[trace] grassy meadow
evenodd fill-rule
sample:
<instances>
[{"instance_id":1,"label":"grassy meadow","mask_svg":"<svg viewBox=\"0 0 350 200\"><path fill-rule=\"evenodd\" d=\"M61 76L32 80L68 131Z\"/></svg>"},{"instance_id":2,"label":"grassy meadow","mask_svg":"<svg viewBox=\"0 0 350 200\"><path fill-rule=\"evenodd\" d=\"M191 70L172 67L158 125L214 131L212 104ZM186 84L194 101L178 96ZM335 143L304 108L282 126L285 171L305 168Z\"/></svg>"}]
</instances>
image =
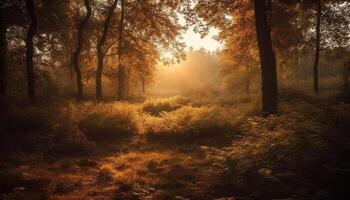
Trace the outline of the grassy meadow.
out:
<instances>
[{"instance_id":1,"label":"grassy meadow","mask_svg":"<svg viewBox=\"0 0 350 200\"><path fill-rule=\"evenodd\" d=\"M223 97L177 96L166 98L148 98L141 102L130 103L124 102L98 104L89 102L76 103L69 101L61 102L43 107L30 106L16 107L7 106L2 116L1 161L0 179L1 199L7 200L18 199L52 199L56 200L97 199L152 199L156 200L181 199L218 199L223 200L242 199L337 199L348 192L344 181L348 180L350 174L347 170L350 165L348 134L350 119L350 106L326 95L319 98L299 92L286 90L281 97L280 112L267 118L261 117L258 111L260 104L257 97L241 97L227 96Z\"/></svg>"}]
</instances>

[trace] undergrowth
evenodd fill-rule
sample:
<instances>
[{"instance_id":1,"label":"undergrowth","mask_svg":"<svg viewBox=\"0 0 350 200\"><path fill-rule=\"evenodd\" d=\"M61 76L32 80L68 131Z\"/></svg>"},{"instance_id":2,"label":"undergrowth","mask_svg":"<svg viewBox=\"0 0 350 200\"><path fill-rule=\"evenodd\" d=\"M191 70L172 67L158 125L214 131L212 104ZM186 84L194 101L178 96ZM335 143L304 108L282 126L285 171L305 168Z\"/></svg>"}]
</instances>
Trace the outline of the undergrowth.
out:
<instances>
[{"instance_id":1,"label":"undergrowth","mask_svg":"<svg viewBox=\"0 0 350 200\"><path fill-rule=\"evenodd\" d=\"M333 185L341 182L327 182L331 178L336 181L342 174L338 175L337 169L347 165L345 161L338 162L337 157L348 158L347 154L341 151L346 145L349 121L350 104L329 100L321 102L313 97L303 97L303 94L294 94L300 96L293 101L281 101L278 114L263 118L257 112L259 103L255 98L219 97L198 98L193 96L164 99L150 99L142 103L107 103L103 104L66 102L56 106L41 108L34 106L12 109L10 113L1 113L2 127L1 142L19 150L0 165L3 169L0 173L0 193L8 199L24 199L28 196L36 198L65 199L87 199L91 198L110 199L172 199L230 199L284 199L288 198L305 199L338 199ZM107 155L87 154L103 149L106 145L125 146ZM38 152L29 157L28 152ZM49 155L45 162L42 155ZM73 154L78 156L62 156L68 154ZM337 192L341 195L346 190ZM1 144L4 149L10 149ZM293 96L293 91L288 94Z\"/></svg>"}]
</instances>

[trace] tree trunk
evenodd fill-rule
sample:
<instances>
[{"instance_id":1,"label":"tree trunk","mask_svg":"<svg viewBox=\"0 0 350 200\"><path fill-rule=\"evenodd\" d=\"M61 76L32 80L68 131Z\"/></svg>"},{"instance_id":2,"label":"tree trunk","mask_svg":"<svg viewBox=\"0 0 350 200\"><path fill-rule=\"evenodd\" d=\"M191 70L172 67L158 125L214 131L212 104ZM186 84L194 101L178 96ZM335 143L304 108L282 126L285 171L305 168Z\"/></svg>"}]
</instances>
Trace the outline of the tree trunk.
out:
<instances>
[{"instance_id":1,"label":"tree trunk","mask_svg":"<svg viewBox=\"0 0 350 200\"><path fill-rule=\"evenodd\" d=\"M35 103L35 88L35 79L33 61L34 50L33 43L33 39L35 35L37 27L37 21L34 4L34 0L27 0L25 1L27 10L31 21L31 23L27 31L26 40L26 67L27 81L28 97L31 103Z\"/></svg>"},{"instance_id":2,"label":"tree trunk","mask_svg":"<svg viewBox=\"0 0 350 200\"><path fill-rule=\"evenodd\" d=\"M122 53L123 47L122 48L123 40L123 36L124 22L125 8L125 4L124 0L121 0L121 13L119 25L119 35L118 40L119 38L118 47L118 71L118 100L120 101L124 99L125 99L125 68L122 62L122 57L123 51Z\"/></svg>"},{"instance_id":3,"label":"tree trunk","mask_svg":"<svg viewBox=\"0 0 350 200\"><path fill-rule=\"evenodd\" d=\"M294 72L296 80L299 80L300 78L299 62L299 52L300 51L296 50L295 57L295 70Z\"/></svg>"},{"instance_id":4,"label":"tree trunk","mask_svg":"<svg viewBox=\"0 0 350 200\"><path fill-rule=\"evenodd\" d=\"M105 56L102 48L107 38L108 31L110 22L117 4L118 0L114 0L113 4L110 8L104 23L103 32L101 37L97 43L97 46L98 64L96 76L96 98L97 102L100 102L102 99L102 76L103 72L104 56Z\"/></svg>"},{"instance_id":5,"label":"tree trunk","mask_svg":"<svg viewBox=\"0 0 350 200\"><path fill-rule=\"evenodd\" d=\"M73 69L71 54L72 56L71 48L67 48L66 50L67 50L66 60L68 69L69 71L69 84L70 92L73 92L74 88L73 90L74 86L73 87L74 83L74 67Z\"/></svg>"},{"instance_id":6,"label":"tree trunk","mask_svg":"<svg viewBox=\"0 0 350 200\"><path fill-rule=\"evenodd\" d=\"M316 25L316 40L315 57L313 71L314 69L314 90L317 95L319 95L319 66L320 48L320 40L321 34L320 30L321 22L321 17L322 13L321 6L321 0L318 0L317 3L317 12L316 16L317 20Z\"/></svg>"},{"instance_id":7,"label":"tree trunk","mask_svg":"<svg viewBox=\"0 0 350 200\"><path fill-rule=\"evenodd\" d=\"M73 64L75 71L76 75L77 87L78 90L77 95L77 100L81 100L83 96L83 89L82 78L81 74L80 67L79 57L82 50L83 44L84 31L89 20L91 16L91 9L89 0L84 0L84 5L87 11L86 15L83 19L79 24L77 28L78 29L77 38L77 45L75 50L73 54Z\"/></svg>"},{"instance_id":8,"label":"tree trunk","mask_svg":"<svg viewBox=\"0 0 350 200\"><path fill-rule=\"evenodd\" d=\"M349 87L349 83L350 67L350 61L345 63L344 63L343 78L343 85L345 90L347 90Z\"/></svg>"},{"instance_id":9,"label":"tree trunk","mask_svg":"<svg viewBox=\"0 0 350 200\"><path fill-rule=\"evenodd\" d=\"M7 71L8 67L7 62L7 46L6 31L6 27L3 18L2 8L0 8L0 97L5 95L7 91Z\"/></svg>"},{"instance_id":10,"label":"tree trunk","mask_svg":"<svg viewBox=\"0 0 350 200\"><path fill-rule=\"evenodd\" d=\"M249 64L247 64L246 69L246 74L247 72L246 77L246 82L247 80L246 85L246 95L249 96L250 94L250 68Z\"/></svg>"},{"instance_id":11,"label":"tree trunk","mask_svg":"<svg viewBox=\"0 0 350 200\"><path fill-rule=\"evenodd\" d=\"M271 17L272 7L272 0L266 0L266 8L268 15L268 17Z\"/></svg>"},{"instance_id":12,"label":"tree trunk","mask_svg":"<svg viewBox=\"0 0 350 200\"><path fill-rule=\"evenodd\" d=\"M62 34L64 47L65 57L65 62L68 78L66 85L67 91L70 93L68 94L73 94L74 92L74 69L72 60L72 56L73 52L72 48L73 35L71 30L69 26Z\"/></svg>"},{"instance_id":13,"label":"tree trunk","mask_svg":"<svg viewBox=\"0 0 350 200\"><path fill-rule=\"evenodd\" d=\"M257 38L260 55L262 74L262 97L263 111L264 115L273 114L277 112L277 100L278 98L277 83L276 62L274 52L272 46L270 28L268 23L267 16L266 2L259 0L254 0L254 5L256 26Z\"/></svg>"},{"instance_id":14,"label":"tree trunk","mask_svg":"<svg viewBox=\"0 0 350 200\"><path fill-rule=\"evenodd\" d=\"M69 76L69 82L67 84L67 88L70 94L73 90L73 86L74 76L74 71L72 63L72 52L70 43L68 38L66 38L64 39L65 49L64 47L65 53L65 63L67 67L67 71Z\"/></svg>"}]
</instances>

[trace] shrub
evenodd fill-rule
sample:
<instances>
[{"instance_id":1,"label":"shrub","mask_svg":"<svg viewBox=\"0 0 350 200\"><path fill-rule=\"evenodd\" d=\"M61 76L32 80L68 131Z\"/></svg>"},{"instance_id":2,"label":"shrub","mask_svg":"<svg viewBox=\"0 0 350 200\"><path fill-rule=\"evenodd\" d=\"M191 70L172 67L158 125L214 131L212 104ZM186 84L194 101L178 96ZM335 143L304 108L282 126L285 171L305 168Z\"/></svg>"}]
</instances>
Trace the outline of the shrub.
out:
<instances>
[{"instance_id":1,"label":"shrub","mask_svg":"<svg viewBox=\"0 0 350 200\"><path fill-rule=\"evenodd\" d=\"M1 117L1 130L4 132L1 135L1 141L6 145L5 150L10 151L38 152L43 153L78 153L86 152L93 147L92 143L88 141L84 133L77 127L78 120L77 113L80 113L70 104L64 105L45 107L30 106L24 107L19 107L11 109L6 113L3 113Z\"/></svg>"},{"instance_id":2,"label":"shrub","mask_svg":"<svg viewBox=\"0 0 350 200\"><path fill-rule=\"evenodd\" d=\"M219 105L228 106L232 106L239 105L243 103L253 103L251 102L256 101L256 97L251 97L247 95L240 95L238 96L227 96L219 97L216 101Z\"/></svg>"},{"instance_id":3,"label":"shrub","mask_svg":"<svg viewBox=\"0 0 350 200\"><path fill-rule=\"evenodd\" d=\"M244 173L253 167L256 168L270 166L283 166L293 170L301 166L312 163L318 160L320 155L321 156L327 151L325 147L326 143L324 137L329 131L328 127L307 118L294 112L277 116L272 115L266 118L256 116L246 119L239 127L240 132L244 134L242 138L238 140L230 147L223 152L223 157L229 156L233 158L237 161L233 167L241 173Z\"/></svg>"},{"instance_id":4,"label":"shrub","mask_svg":"<svg viewBox=\"0 0 350 200\"><path fill-rule=\"evenodd\" d=\"M179 108L180 106L175 104L169 99L164 100L160 100L150 99L151 100L147 100L143 105L143 111L144 111L153 115L158 115L162 112L168 112L173 111Z\"/></svg>"},{"instance_id":5,"label":"shrub","mask_svg":"<svg viewBox=\"0 0 350 200\"><path fill-rule=\"evenodd\" d=\"M83 111L83 116L79 124L80 129L85 132L89 140L100 142L114 141L125 138L129 137L138 132L139 126L137 110L136 106L124 103L114 103L112 104L100 104L95 106L91 105L86 105L82 107Z\"/></svg>"},{"instance_id":6,"label":"shrub","mask_svg":"<svg viewBox=\"0 0 350 200\"><path fill-rule=\"evenodd\" d=\"M326 107L326 115L328 119L328 123L329 123L339 129L344 130L348 130L350 127L350 104L340 103L328 107L327 109Z\"/></svg>"},{"instance_id":7,"label":"shrub","mask_svg":"<svg viewBox=\"0 0 350 200\"><path fill-rule=\"evenodd\" d=\"M181 96L176 96L172 98L172 100L173 104L180 105L187 105L191 104L192 101L193 103L194 98L192 98Z\"/></svg>"},{"instance_id":8,"label":"shrub","mask_svg":"<svg viewBox=\"0 0 350 200\"><path fill-rule=\"evenodd\" d=\"M84 154L90 152L94 148L95 144L89 141L88 140L84 132L81 131L78 126L79 120L79 112L75 106L71 104L66 105L68 106L63 107L59 110L55 126L54 143L51 149L51 153L60 154Z\"/></svg>"},{"instance_id":9,"label":"shrub","mask_svg":"<svg viewBox=\"0 0 350 200\"><path fill-rule=\"evenodd\" d=\"M30 106L26 107L18 107L10 109L6 113L2 113L0 118L1 124L1 129L2 133L0 136L1 142L3 142L2 146L9 151L16 151L18 150L31 152L36 151L47 151L50 147L52 140L53 136L55 113L53 108L41 108L34 106Z\"/></svg>"},{"instance_id":10,"label":"shrub","mask_svg":"<svg viewBox=\"0 0 350 200\"><path fill-rule=\"evenodd\" d=\"M282 101L289 102L297 100L299 101L316 102L318 101L318 96L317 98L314 94L307 90L294 87L285 87L287 86L279 88L279 99Z\"/></svg>"},{"instance_id":11,"label":"shrub","mask_svg":"<svg viewBox=\"0 0 350 200\"><path fill-rule=\"evenodd\" d=\"M48 108L42 108L34 106L29 106L27 107L15 108L2 116L2 128L7 131L12 132L34 132L32 133L41 132L48 132L52 129L54 121L55 116L55 112L52 108L46 107Z\"/></svg>"},{"instance_id":12,"label":"shrub","mask_svg":"<svg viewBox=\"0 0 350 200\"><path fill-rule=\"evenodd\" d=\"M298 100L293 101L295 102L281 102L280 105L280 111L283 113L297 113L302 116L308 119L318 120L322 121L325 120L325 116L326 118L324 111L320 106L316 106L312 103L304 101Z\"/></svg>"},{"instance_id":13,"label":"shrub","mask_svg":"<svg viewBox=\"0 0 350 200\"><path fill-rule=\"evenodd\" d=\"M149 116L146 120L146 125L147 138L151 140L164 140L178 142L193 142L214 137L232 132L238 120L237 121L238 116L233 115L238 112L227 107L227 108L213 106L196 108L190 106L186 106L169 113L162 113L160 117L155 117Z\"/></svg>"}]
</instances>

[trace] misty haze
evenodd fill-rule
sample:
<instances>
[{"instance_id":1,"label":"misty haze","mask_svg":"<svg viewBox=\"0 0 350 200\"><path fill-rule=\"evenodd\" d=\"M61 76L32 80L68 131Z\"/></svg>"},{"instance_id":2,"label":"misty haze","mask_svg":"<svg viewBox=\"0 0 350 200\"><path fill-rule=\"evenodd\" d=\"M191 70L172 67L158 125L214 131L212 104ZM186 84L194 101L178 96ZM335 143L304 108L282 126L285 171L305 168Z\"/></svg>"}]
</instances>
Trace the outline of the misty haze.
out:
<instances>
[{"instance_id":1,"label":"misty haze","mask_svg":"<svg viewBox=\"0 0 350 200\"><path fill-rule=\"evenodd\" d=\"M0 0L0 200L345 200L350 199L350 22L350 2L345 0L117 0Z\"/></svg>"}]
</instances>

